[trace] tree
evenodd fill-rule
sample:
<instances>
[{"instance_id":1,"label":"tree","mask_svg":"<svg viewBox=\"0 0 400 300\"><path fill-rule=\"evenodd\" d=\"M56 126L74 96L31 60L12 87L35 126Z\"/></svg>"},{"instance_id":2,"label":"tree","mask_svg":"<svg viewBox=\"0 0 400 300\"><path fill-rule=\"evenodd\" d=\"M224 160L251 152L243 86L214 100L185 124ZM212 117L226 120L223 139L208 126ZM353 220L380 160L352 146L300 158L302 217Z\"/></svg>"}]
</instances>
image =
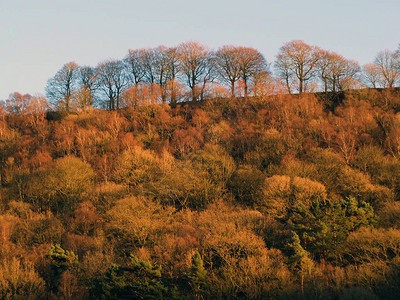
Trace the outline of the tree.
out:
<instances>
[{"instance_id":1,"label":"tree","mask_svg":"<svg viewBox=\"0 0 400 300\"><path fill-rule=\"evenodd\" d=\"M355 79L355 75L359 72L359 67L357 62L349 60L338 54L334 52L326 51L321 49L317 49L317 54L319 58L317 64L317 72L324 85L324 91L326 92L329 90L335 92L344 90L348 86L350 81Z\"/></svg>"},{"instance_id":2,"label":"tree","mask_svg":"<svg viewBox=\"0 0 400 300\"><path fill-rule=\"evenodd\" d=\"M334 258L337 254L337 250L345 241L348 235L362 226L373 226L376 222L376 218L372 207L367 203L359 201L351 197L345 199L315 200L308 208L301 203L292 207L288 214L292 230L296 232L300 238L302 244L306 250L315 255L316 258Z\"/></svg>"},{"instance_id":3,"label":"tree","mask_svg":"<svg viewBox=\"0 0 400 300\"><path fill-rule=\"evenodd\" d=\"M23 95L17 92L10 94L8 99L5 100L5 105L8 113L11 114L23 115L26 116L27 123L33 125L37 125L37 121L40 119L42 120L49 106L45 97L40 95L36 96L31 96L33 95L27 94Z\"/></svg>"},{"instance_id":4,"label":"tree","mask_svg":"<svg viewBox=\"0 0 400 300\"><path fill-rule=\"evenodd\" d=\"M197 250L192 257L192 264L190 270L190 271L187 276L189 284L193 291L198 298L199 294L201 299L202 297L205 293L204 289L206 284L207 272L204 268L202 259L200 254Z\"/></svg>"},{"instance_id":5,"label":"tree","mask_svg":"<svg viewBox=\"0 0 400 300\"><path fill-rule=\"evenodd\" d=\"M123 90L129 85L129 80L124 63L120 60L109 60L99 64L97 68L97 76L98 80L99 88L103 93L106 97L107 107L110 110L120 109L120 102Z\"/></svg>"},{"instance_id":6,"label":"tree","mask_svg":"<svg viewBox=\"0 0 400 300\"><path fill-rule=\"evenodd\" d=\"M79 91L79 103L82 108L86 110L88 106L92 106L94 103L94 93L97 88L98 82L96 71L96 69L89 66L80 66L77 71L77 79L80 90Z\"/></svg>"},{"instance_id":7,"label":"tree","mask_svg":"<svg viewBox=\"0 0 400 300\"><path fill-rule=\"evenodd\" d=\"M28 261L21 260L15 257L11 259L3 259L0 263L0 299L45 299L45 282L38 274L33 264Z\"/></svg>"},{"instance_id":8,"label":"tree","mask_svg":"<svg viewBox=\"0 0 400 300\"><path fill-rule=\"evenodd\" d=\"M199 95L202 96L202 92L204 92L205 87L207 83L213 80L212 71L212 64L210 64L210 53L206 47L196 42L187 42L179 45L177 51L180 63L180 68L183 75L187 84L191 90L191 97L193 101L196 101ZM200 83L203 86L199 87Z\"/></svg>"},{"instance_id":9,"label":"tree","mask_svg":"<svg viewBox=\"0 0 400 300\"><path fill-rule=\"evenodd\" d=\"M46 92L47 96L51 103L55 105L64 106L64 110L69 113L71 104L72 94L76 84L76 78L78 66L75 62L69 62L62 67L55 75L54 77L48 80L46 88Z\"/></svg>"},{"instance_id":10,"label":"tree","mask_svg":"<svg viewBox=\"0 0 400 300\"><path fill-rule=\"evenodd\" d=\"M146 52L146 49L138 49L134 50L130 49L128 52L128 54L125 58L125 63L127 64L127 68L129 75L129 77L133 85L136 86L142 81L145 75L144 60L144 56Z\"/></svg>"},{"instance_id":11,"label":"tree","mask_svg":"<svg viewBox=\"0 0 400 300\"><path fill-rule=\"evenodd\" d=\"M0 185L5 185L7 182L7 175L6 171L7 159L15 153L18 145L18 140L20 135L17 131L12 129L7 126L5 122L3 123L0 122Z\"/></svg>"},{"instance_id":12,"label":"tree","mask_svg":"<svg viewBox=\"0 0 400 300\"><path fill-rule=\"evenodd\" d=\"M177 74L178 68L178 60L174 49L171 49L164 46L159 46L159 47L151 49L144 50L143 60L144 64L145 75L146 81L150 84L152 90L153 84L157 84L161 89L161 99L164 104L166 98L166 94L167 84L170 80L174 80Z\"/></svg>"},{"instance_id":13,"label":"tree","mask_svg":"<svg viewBox=\"0 0 400 300\"><path fill-rule=\"evenodd\" d=\"M124 151L117 159L115 169L113 173L113 179L118 183L122 183L126 185L130 188L132 188L146 181L150 181L159 174L159 165L153 153L148 150L144 150L139 147L133 147L135 148Z\"/></svg>"},{"instance_id":14,"label":"tree","mask_svg":"<svg viewBox=\"0 0 400 300\"><path fill-rule=\"evenodd\" d=\"M168 91L170 95L170 103L176 103L179 92L181 88L181 84L177 82L177 80L176 79L179 73L180 67L179 56L178 58L177 48L168 48L165 55L165 59L167 63L167 68L168 80L166 88Z\"/></svg>"},{"instance_id":15,"label":"tree","mask_svg":"<svg viewBox=\"0 0 400 300\"><path fill-rule=\"evenodd\" d=\"M309 45L300 40L295 40L285 44L285 45L280 48L275 65L275 67L280 75L285 81L289 92L291 92L290 85L296 80L298 84L297 90L301 95L307 88L307 83L314 77L319 57L317 54L317 47Z\"/></svg>"},{"instance_id":16,"label":"tree","mask_svg":"<svg viewBox=\"0 0 400 300\"><path fill-rule=\"evenodd\" d=\"M248 97L248 85L250 81L256 76L263 73L267 73L267 66L266 61L263 55L254 48L244 47L238 47L237 56L238 56L239 74L240 78L243 80L244 86L244 97Z\"/></svg>"},{"instance_id":17,"label":"tree","mask_svg":"<svg viewBox=\"0 0 400 300\"><path fill-rule=\"evenodd\" d=\"M290 243L286 246L291 253L290 254L289 263L291 267L296 273L300 275L301 279L301 287L302 295L304 295L304 279L305 275L307 276L311 276L312 269L314 268L314 263L310 257L309 253L301 246L299 237L296 233L292 231L292 235Z\"/></svg>"},{"instance_id":18,"label":"tree","mask_svg":"<svg viewBox=\"0 0 400 300\"><path fill-rule=\"evenodd\" d=\"M63 273L69 269L77 266L78 262L78 256L72 251L64 250L59 244L51 245L46 257L50 259L50 265L52 273L51 276L51 284L53 289L56 290L58 281L59 281Z\"/></svg>"},{"instance_id":19,"label":"tree","mask_svg":"<svg viewBox=\"0 0 400 300\"><path fill-rule=\"evenodd\" d=\"M400 59L400 55L398 52L394 52L387 50L385 50L378 53L375 59L375 63L378 67L382 76L385 89L386 88L392 88L397 83L400 78L399 65Z\"/></svg>"},{"instance_id":20,"label":"tree","mask_svg":"<svg viewBox=\"0 0 400 300\"><path fill-rule=\"evenodd\" d=\"M373 88L376 88L382 85L383 85L383 81L382 74L380 70L379 66L374 63L369 63L364 65L362 69L363 73L363 80L365 83Z\"/></svg>"},{"instance_id":21,"label":"tree","mask_svg":"<svg viewBox=\"0 0 400 300\"><path fill-rule=\"evenodd\" d=\"M73 211L76 207L79 201L83 200L83 195L88 191L92 184L92 180L94 177L94 173L90 165L75 157L69 156L57 160L53 168L38 171L25 177L21 175L19 181L24 182L20 188L21 197L34 204L41 210L46 210L50 209L55 212L64 213Z\"/></svg>"},{"instance_id":22,"label":"tree","mask_svg":"<svg viewBox=\"0 0 400 300\"><path fill-rule=\"evenodd\" d=\"M217 70L220 80L227 83L230 85L231 94L231 98L235 96L235 84L240 77L240 68L238 62L237 47L231 46L224 46L216 52L216 59L215 61L217 65Z\"/></svg>"},{"instance_id":23,"label":"tree","mask_svg":"<svg viewBox=\"0 0 400 300\"><path fill-rule=\"evenodd\" d=\"M283 82L289 94L292 94L293 90L297 84L297 80L295 75L292 71L290 63L290 61L282 57L282 58L276 60L275 63L275 69L279 76Z\"/></svg>"},{"instance_id":24,"label":"tree","mask_svg":"<svg viewBox=\"0 0 400 300\"><path fill-rule=\"evenodd\" d=\"M115 265L112 265L103 277L95 280L94 285L91 291L92 296L96 299L160 299L172 297L171 296L162 278L160 266L154 266L148 261L141 260L135 256L131 255L130 259L132 263L127 267L123 267Z\"/></svg>"}]
</instances>

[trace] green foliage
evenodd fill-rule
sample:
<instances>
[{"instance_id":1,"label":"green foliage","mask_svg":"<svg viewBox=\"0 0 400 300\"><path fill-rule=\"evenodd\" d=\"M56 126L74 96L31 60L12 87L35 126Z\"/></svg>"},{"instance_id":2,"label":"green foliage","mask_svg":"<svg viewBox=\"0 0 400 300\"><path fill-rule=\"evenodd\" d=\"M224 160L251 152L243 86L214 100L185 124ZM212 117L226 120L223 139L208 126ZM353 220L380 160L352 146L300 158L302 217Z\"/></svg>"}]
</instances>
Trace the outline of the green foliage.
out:
<instances>
[{"instance_id":1,"label":"green foliage","mask_svg":"<svg viewBox=\"0 0 400 300\"><path fill-rule=\"evenodd\" d=\"M64 250L59 244L51 245L46 257L50 259L50 265L52 273L51 280L50 284L55 291L58 282L62 274L66 271L77 266L78 264L78 256L72 251Z\"/></svg>"},{"instance_id":2,"label":"green foliage","mask_svg":"<svg viewBox=\"0 0 400 300\"><path fill-rule=\"evenodd\" d=\"M95 281L91 291L92 296L97 299L159 299L168 298L169 293L162 280L161 269L159 266L152 266L150 262L141 260L134 256L131 256L131 265L128 267L120 267L113 264L102 278Z\"/></svg>"},{"instance_id":3,"label":"green foliage","mask_svg":"<svg viewBox=\"0 0 400 300\"><path fill-rule=\"evenodd\" d=\"M373 226L376 222L376 218L373 210L371 206L364 202L359 202L353 198L347 198L344 199L316 200L308 209L302 204L293 207L289 214L288 221L292 228L299 236L305 249L310 252L318 258L332 258L336 256L336 251L345 241L349 233L356 230L362 226Z\"/></svg>"},{"instance_id":4,"label":"green foliage","mask_svg":"<svg viewBox=\"0 0 400 300\"><path fill-rule=\"evenodd\" d=\"M207 295L205 289L207 276L207 272L204 268L202 259L200 253L197 251L193 254L192 259L192 264L189 272L187 276L189 284L194 293L195 297L203 297Z\"/></svg>"},{"instance_id":5,"label":"green foliage","mask_svg":"<svg viewBox=\"0 0 400 300\"><path fill-rule=\"evenodd\" d=\"M62 249L60 245L56 244L51 246L47 255L47 256L51 261L52 266L57 269L61 269L63 271L67 269L69 267L73 265L78 261L78 257L71 251L66 250Z\"/></svg>"},{"instance_id":6,"label":"green foliage","mask_svg":"<svg viewBox=\"0 0 400 300\"><path fill-rule=\"evenodd\" d=\"M293 231L290 243L289 242L287 246L289 253L289 265L297 272L303 275L306 274L310 275L314 264L309 254L301 245L299 236Z\"/></svg>"},{"instance_id":7,"label":"green foliage","mask_svg":"<svg viewBox=\"0 0 400 300\"><path fill-rule=\"evenodd\" d=\"M301 279L301 291L304 296L304 277L311 277L311 274L314 268L314 263L309 254L301 245L299 236L293 231L290 243L289 242L287 246L289 253L289 265L296 275L299 275Z\"/></svg>"}]
</instances>

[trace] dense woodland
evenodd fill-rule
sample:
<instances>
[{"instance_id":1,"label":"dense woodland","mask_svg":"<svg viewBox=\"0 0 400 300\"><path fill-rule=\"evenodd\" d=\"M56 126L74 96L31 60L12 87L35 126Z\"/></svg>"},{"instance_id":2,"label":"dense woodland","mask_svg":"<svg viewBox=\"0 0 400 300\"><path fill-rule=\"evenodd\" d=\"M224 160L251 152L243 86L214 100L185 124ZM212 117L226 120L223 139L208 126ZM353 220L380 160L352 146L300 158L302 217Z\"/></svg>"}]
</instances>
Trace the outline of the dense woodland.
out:
<instances>
[{"instance_id":1,"label":"dense woodland","mask_svg":"<svg viewBox=\"0 0 400 300\"><path fill-rule=\"evenodd\" d=\"M243 80L226 95L210 94L201 101L201 90L188 88L188 99L163 98L161 85L147 85L148 93L140 96L148 101L126 102L100 96L99 91L89 95L77 88L71 89L67 105L65 93L50 110L46 98L13 93L0 109L0 299L207 299L211 298L274 299L400 299L400 89L392 87L349 90L329 79L326 83L327 89L314 93L308 92L317 75L306 77L302 84L290 73L290 80L264 82L261 86L250 75L247 91ZM93 107L89 100L103 102L108 111ZM55 86L56 76L49 81L49 92ZM283 92L287 83L297 89ZM257 95L255 86L267 92Z\"/></svg>"}]
</instances>

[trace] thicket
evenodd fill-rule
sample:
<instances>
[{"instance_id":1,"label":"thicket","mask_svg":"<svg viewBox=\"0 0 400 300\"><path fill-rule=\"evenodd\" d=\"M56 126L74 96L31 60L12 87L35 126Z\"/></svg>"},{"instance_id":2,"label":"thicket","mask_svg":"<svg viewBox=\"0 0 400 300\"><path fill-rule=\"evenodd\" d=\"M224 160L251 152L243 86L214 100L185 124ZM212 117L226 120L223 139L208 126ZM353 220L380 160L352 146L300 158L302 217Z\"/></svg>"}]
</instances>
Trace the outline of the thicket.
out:
<instances>
[{"instance_id":1,"label":"thicket","mask_svg":"<svg viewBox=\"0 0 400 300\"><path fill-rule=\"evenodd\" d=\"M119 110L107 111L93 109L71 114L17 111L0 113L0 170L1 180L0 223L0 298L121 299L194 299L219 298L288 299L398 299L400 294L400 93L397 89L344 91L336 103L337 95L328 93L239 98L225 98L177 104L144 104Z\"/></svg>"}]
</instances>

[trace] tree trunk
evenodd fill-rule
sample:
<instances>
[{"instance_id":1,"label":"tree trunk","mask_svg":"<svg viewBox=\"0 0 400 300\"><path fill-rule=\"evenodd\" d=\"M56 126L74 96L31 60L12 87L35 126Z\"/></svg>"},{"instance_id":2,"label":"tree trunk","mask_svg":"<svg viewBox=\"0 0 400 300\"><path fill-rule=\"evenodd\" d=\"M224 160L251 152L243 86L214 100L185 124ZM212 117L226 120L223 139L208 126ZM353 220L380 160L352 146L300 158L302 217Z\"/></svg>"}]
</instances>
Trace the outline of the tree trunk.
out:
<instances>
[{"instance_id":1,"label":"tree trunk","mask_svg":"<svg viewBox=\"0 0 400 300\"><path fill-rule=\"evenodd\" d=\"M303 92L303 79L300 79L299 82L299 94L302 94Z\"/></svg>"},{"instance_id":2,"label":"tree trunk","mask_svg":"<svg viewBox=\"0 0 400 300\"><path fill-rule=\"evenodd\" d=\"M235 82L233 82L235 81L231 82L231 97L234 98L235 96Z\"/></svg>"}]
</instances>

